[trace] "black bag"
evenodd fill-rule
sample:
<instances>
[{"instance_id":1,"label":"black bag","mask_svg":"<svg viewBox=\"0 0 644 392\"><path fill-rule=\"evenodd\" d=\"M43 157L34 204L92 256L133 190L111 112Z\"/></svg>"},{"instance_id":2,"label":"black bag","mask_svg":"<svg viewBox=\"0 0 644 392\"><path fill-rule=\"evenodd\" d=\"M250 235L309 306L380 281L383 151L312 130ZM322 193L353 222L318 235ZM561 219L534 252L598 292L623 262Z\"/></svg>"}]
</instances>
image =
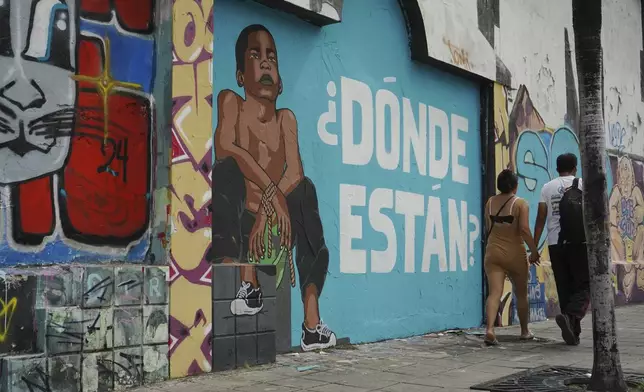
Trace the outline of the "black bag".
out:
<instances>
[{"instance_id":1,"label":"black bag","mask_svg":"<svg viewBox=\"0 0 644 392\"><path fill-rule=\"evenodd\" d=\"M586 242L583 215L583 207L582 190L579 189L579 179L575 178L571 187L566 189L559 203L560 231L558 241L559 244L569 243L574 244L581 244Z\"/></svg>"}]
</instances>

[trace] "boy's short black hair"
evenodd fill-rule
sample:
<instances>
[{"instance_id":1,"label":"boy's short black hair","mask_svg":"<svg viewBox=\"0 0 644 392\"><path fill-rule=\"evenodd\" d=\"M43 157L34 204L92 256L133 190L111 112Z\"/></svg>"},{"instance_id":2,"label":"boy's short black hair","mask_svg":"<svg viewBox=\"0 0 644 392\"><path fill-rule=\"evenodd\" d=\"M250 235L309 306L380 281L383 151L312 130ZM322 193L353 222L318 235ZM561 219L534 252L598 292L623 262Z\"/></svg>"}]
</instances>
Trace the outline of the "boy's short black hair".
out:
<instances>
[{"instance_id":1,"label":"boy's short black hair","mask_svg":"<svg viewBox=\"0 0 644 392\"><path fill-rule=\"evenodd\" d=\"M558 173L569 173L573 171L577 168L577 162L578 164L577 158L574 154L570 153L565 153L557 157L556 164Z\"/></svg>"},{"instance_id":2,"label":"boy's short black hair","mask_svg":"<svg viewBox=\"0 0 644 392\"><path fill-rule=\"evenodd\" d=\"M254 24L246 27L241 31L236 42L235 48L236 64L236 69L240 72L244 72L245 68L245 53L248 48L248 43L250 35L254 33L261 32L265 32L272 38L274 43L274 38L268 29L264 26L260 24Z\"/></svg>"}]
</instances>

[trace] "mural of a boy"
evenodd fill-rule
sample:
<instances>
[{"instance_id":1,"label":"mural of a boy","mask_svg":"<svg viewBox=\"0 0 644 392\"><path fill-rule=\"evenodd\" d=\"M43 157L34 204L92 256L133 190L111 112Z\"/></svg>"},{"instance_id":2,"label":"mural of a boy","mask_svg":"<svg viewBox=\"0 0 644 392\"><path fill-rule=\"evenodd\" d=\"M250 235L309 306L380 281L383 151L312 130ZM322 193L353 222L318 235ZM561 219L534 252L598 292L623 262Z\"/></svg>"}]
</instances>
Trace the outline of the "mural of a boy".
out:
<instances>
[{"instance_id":1,"label":"mural of a boy","mask_svg":"<svg viewBox=\"0 0 644 392\"><path fill-rule=\"evenodd\" d=\"M244 89L245 98L230 90L222 90L217 97L218 118L214 138L216 162L212 174L213 191L212 204L212 257L214 263L258 261L271 252L271 247L277 247L290 256L294 245L296 249L296 262L304 310L304 320L302 327L301 348L306 351L336 346L336 336L320 319L318 301L328 272L329 252L325 243L315 187L310 179L304 176L298 142L298 126L294 113L288 109L276 109L277 99L283 88L278 66L278 56L274 38L267 28L261 25L249 25L240 32L235 47L237 84ZM253 267L241 266L241 285L236 298L231 304L231 312L237 316L257 314L263 308L262 293ZM274 226L278 228L279 242L265 241L265 230Z\"/></svg>"}]
</instances>

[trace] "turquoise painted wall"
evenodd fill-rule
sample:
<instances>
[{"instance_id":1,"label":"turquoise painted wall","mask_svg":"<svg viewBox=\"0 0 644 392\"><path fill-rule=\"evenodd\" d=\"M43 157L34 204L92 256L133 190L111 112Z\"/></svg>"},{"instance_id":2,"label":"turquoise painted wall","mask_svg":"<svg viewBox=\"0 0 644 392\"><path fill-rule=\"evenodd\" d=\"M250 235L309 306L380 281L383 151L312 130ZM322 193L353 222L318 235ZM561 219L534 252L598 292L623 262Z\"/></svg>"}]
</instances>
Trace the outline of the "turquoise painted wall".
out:
<instances>
[{"instance_id":1,"label":"turquoise painted wall","mask_svg":"<svg viewBox=\"0 0 644 392\"><path fill-rule=\"evenodd\" d=\"M258 23L267 27L275 38L283 91L277 102L278 108L289 108L298 120L299 146L305 174L316 186L326 243L330 253L330 266L320 304L321 317L339 337L349 337L353 343L420 334L428 331L479 325L482 317L481 192L479 109L479 85L411 61L406 30L397 0L377 0L345 2L342 23L322 28L315 27L291 16L243 0L217 0L214 15L215 28L213 102L221 90L230 89L245 96L235 79L235 43L240 31L246 26ZM299 345L303 313L297 285L292 292L292 345ZM217 107L213 104L216 124Z\"/></svg>"}]
</instances>

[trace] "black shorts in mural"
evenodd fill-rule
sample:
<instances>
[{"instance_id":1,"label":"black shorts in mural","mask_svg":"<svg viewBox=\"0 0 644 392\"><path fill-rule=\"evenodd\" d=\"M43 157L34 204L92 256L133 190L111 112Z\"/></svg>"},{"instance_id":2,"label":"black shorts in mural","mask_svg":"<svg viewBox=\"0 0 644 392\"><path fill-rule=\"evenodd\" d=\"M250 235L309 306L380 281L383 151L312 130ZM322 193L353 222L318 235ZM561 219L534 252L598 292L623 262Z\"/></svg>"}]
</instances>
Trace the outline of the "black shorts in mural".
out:
<instances>
[{"instance_id":1,"label":"black shorts in mural","mask_svg":"<svg viewBox=\"0 0 644 392\"><path fill-rule=\"evenodd\" d=\"M255 222L255 215L246 209L246 189L244 176L235 160L230 157L217 162L214 166L212 173L213 192L212 199L212 242L211 261L217 264L227 259L237 262L248 262L249 235ZM310 179L304 177L293 191L286 197L296 252L295 257L301 289L313 283L320 294L328 271L329 253L325 243L315 187Z\"/></svg>"}]
</instances>

